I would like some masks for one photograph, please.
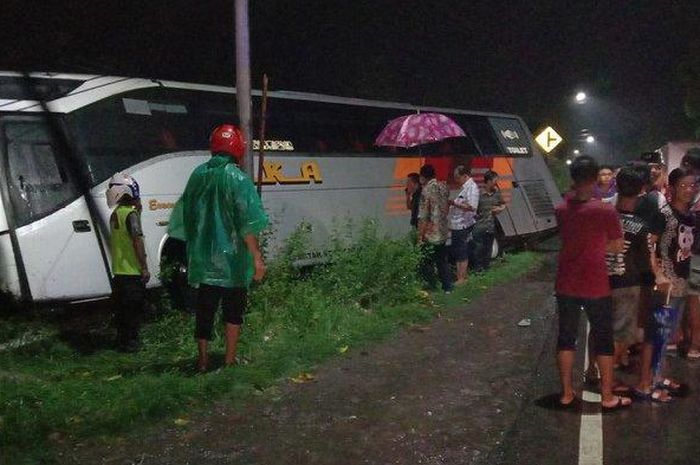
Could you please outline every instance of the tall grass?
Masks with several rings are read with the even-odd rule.
[[[434,315],[435,307],[431,297],[420,290],[421,283],[416,273],[419,255],[412,241],[383,238],[373,223],[367,222],[360,230],[358,240],[352,244],[336,237],[329,263],[309,270],[294,268],[294,262],[302,256],[308,242],[308,229],[300,228],[290,239],[283,254],[269,266],[267,280],[253,288],[239,349],[239,365],[197,376],[193,369],[196,349],[193,333],[193,317],[179,312],[167,312],[142,330],[143,349],[135,354],[126,355],[102,349],[90,355],[81,355],[60,339],[51,338],[0,355],[0,456],[10,463],[52,460],[51,442],[113,436],[126,433],[159,419],[170,421],[215,399],[244,399],[300,372],[311,370],[314,365],[331,356],[347,352],[388,335],[401,325],[428,321]],[[529,269],[536,257],[531,254],[514,255],[503,267],[474,280],[474,286],[450,297],[455,304],[462,296],[478,294],[487,284],[503,282]],[[221,353],[223,342],[217,333],[212,349]]]

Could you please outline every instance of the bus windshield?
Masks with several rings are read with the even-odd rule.
[[[67,128],[75,142],[75,148],[84,163],[87,174],[94,185],[101,182],[117,172],[156,156],[168,153],[192,150],[207,150],[209,134],[216,125],[229,121],[236,121],[233,111],[235,104],[234,96],[230,94],[201,92],[176,89],[165,89],[157,87],[137,90],[104,99],[66,115]]]

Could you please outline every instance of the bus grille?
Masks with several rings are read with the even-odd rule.
[[[544,181],[535,181],[531,182],[525,182],[521,184],[528,198],[535,215],[539,217],[548,217],[554,215],[554,205],[546,189]]]

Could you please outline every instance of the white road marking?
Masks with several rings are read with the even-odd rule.
[[[583,414],[581,418],[579,453],[578,465],[603,465],[603,449],[602,426],[602,416],[599,412],[595,414]]]
[[[584,413],[581,417],[581,422],[579,438],[579,465],[603,465],[603,444],[602,421],[602,414],[598,410],[596,413],[590,414]],[[591,392],[584,389],[582,392],[582,400],[586,402],[600,402],[601,398],[600,394]],[[590,324],[587,323],[586,335],[584,347],[585,354],[584,369],[588,366],[589,361],[588,350],[588,334],[590,331]]]

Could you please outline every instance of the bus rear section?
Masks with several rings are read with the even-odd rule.
[[[490,169],[499,174],[497,185],[508,207],[497,218],[501,238],[506,240],[534,236],[554,230],[557,226],[553,208],[562,198],[541,154],[534,145],[530,131],[519,117],[511,115],[476,113],[450,109],[428,108],[425,111],[440,111],[451,117],[465,130],[467,137],[451,139],[421,147],[419,158],[402,158],[394,177],[397,184],[404,181],[409,172],[417,172],[422,164],[429,163],[435,167],[438,179],[446,181],[454,196],[461,187],[455,184],[452,171],[460,164],[471,168],[473,177],[478,184],[482,184],[484,173]],[[396,193],[393,204],[399,206],[399,197]]]

